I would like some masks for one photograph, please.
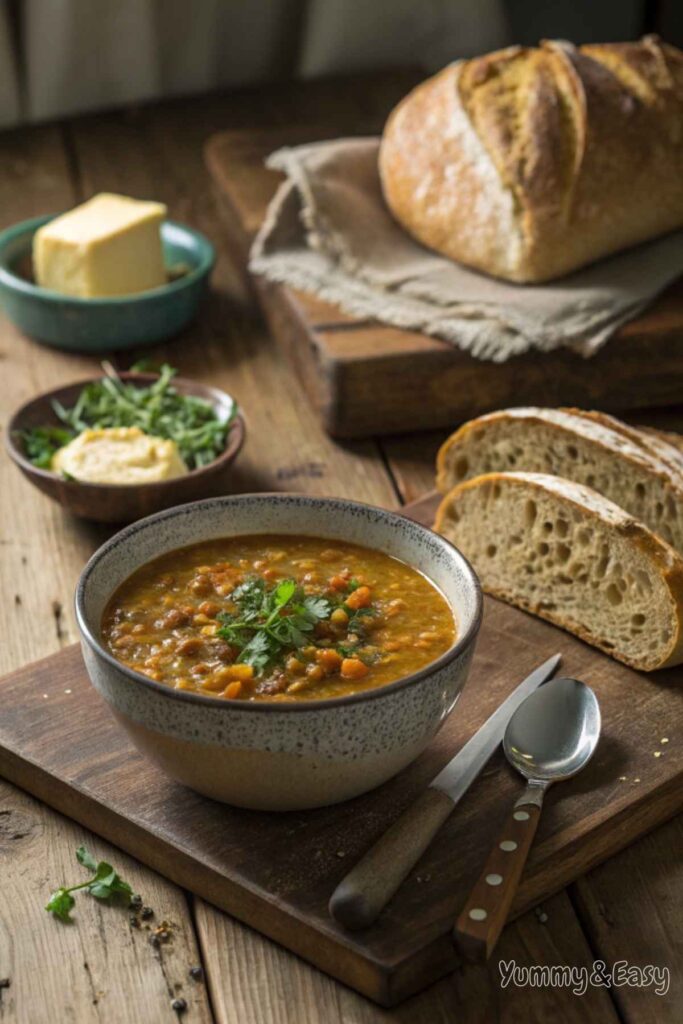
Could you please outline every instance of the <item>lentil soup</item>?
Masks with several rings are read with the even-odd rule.
[[[253,535],[210,541],[170,552],[141,567],[118,589],[104,611],[101,634],[105,646],[121,663],[163,684],[215,697],[250,700],[295,701],[340,697],[385,685],[427,666],[453,645],[456,631],[453,613],[439,590],[417,570],[384,553],[348,543],[303,536]]]

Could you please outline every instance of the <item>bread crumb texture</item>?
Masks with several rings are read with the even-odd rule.
[[[683,592],[683,560],[664,542],[626,512],[591,489],[551,475],[494,471],[456,486],[443,500],[437,516],[436,529],[454,543],[472,562],[485,590],[568,630],[634,668],[647,671],[683,661],[681,638],[681,612]]]
[[[609,421],[599,422],[573,411],[532,408],[506,409],[469,422],[448,439],[440,450],[437,465],[437,486],[443,494],[459,483],[486,473],[512,471],[553,474],[593,489],[642,522],[679,551],[683,552],[683,477],[680,472],[631,435],[620,432]],[[600,513],[605,519],[615,515],[604,505]]]

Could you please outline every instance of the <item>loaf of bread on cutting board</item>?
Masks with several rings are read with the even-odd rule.
[[[639,442],[625,425],[615,426],[608,416],[569,410],[557,410],[531,407],[509,409],[482,416],[465,424],[442,445],[437,458],[437,488],[444,494],[463,481],[494,471],[516,471],[554,474],[590,487],[621,507],[683,553],[683,477],[674,466],[675,449],[667,444],[670,457],[666,463],[643,434]],[[666,441],[661,439],[660,454]]]
[[[667,544],[622,509],[590,488],[552,475],[513,472],[480,475],[455,487],[442,501],[434,528],[457,546],[473,564],[485,590],[566,629],[635,669],[648,671],[683,662],[683,559]]]
[[[380,151],[379,168],[386,202],[400,224],[422,244],[473,268],[513,282],[542,282],[556,278],[595,260],[683,226],[683,52],[650,35],[637,42],[575,46],[567,42],[545,41],[537,48],[512,47],[481,57],[452,64],[409,94],[392,113],[385,128]]]

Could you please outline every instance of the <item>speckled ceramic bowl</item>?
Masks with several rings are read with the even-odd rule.
[[[354,502],[297,495],[261,494],[211,499],[157,513],[124,529],[101,547],[85,567],[76,592],[76,609],[85,662],[91,679],[137,746],[173,777],[204,794],[235,805],[262,810],[300,810],[342,801],[374,788],[401,770],[420,754],[452,710],[465,683],[480,624],[482,604],[479,582],[464,557],[448,541],[403,516]],[[100,624],[104,608],[115,589],[140,565],[175,548],[222,537],[258,533],[302,534],[363,544],[401,559],[429,576],[449,601],[458,626],[455,645],[426,668],[393,683],[347,697],[297,703],[250,702],[208,697],[162,685],[119,664],[100,643]]]

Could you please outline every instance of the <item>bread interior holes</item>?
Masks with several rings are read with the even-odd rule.
[[[457,480],[463,480],[466,478],[469,468],[469,462],[466,456],[461,456],[456,460],[455,467],[455,475]]]
[[[567,544],[561,543],[557,543],[555,551],[555,557],[557,562],[561,564],[568,562],[571,555],[571,549]]]
[[[637,589],[648,594],[652,592],[652,587],[650,579],[647,573],[642,570],[636,569],[635,572],[635,580]]]
[[[471,558],[486,589],[516,595],[520,605],[556,621],[580,625],[602,648],[623,652],[655,666],[663,648],[672,643],[673,628],[658,616],[660,582],[648,569],[647,560],[612,533],[610,525],[538,488],[498,478],[463,491],[459,531],[454,538]],[[500,485],[500,498],[493,500],[494,484]]]
[[[609,562],[609,554],[607,546],[602,546],[600,557],[595,571],[597,577],[602,578],[606,575],[607,569]]]

